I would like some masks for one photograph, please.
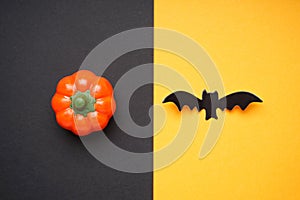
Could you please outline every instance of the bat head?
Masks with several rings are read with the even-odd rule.
[[[218,101],[219,97],[218,92],[216,91],[212,93],[207,93],[207,92],[205,89],[202,94],[202,100],[207,101],[207,100],[214,101],[212,102]]]

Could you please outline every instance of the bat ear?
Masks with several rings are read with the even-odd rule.
[[[217,91],[216,91],[212,94],[218,99],[219,97],[219,95]]]
[[[206,90],[204,90],[202,94],[203,95],[207,95],[208,94]]]

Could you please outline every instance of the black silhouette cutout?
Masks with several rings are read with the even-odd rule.
[[[239,92],[233,93],[224,97],[220,99],[219,98],[218,92],[208,93],[204,90],[202,94],[202,100],[191,94],[187,92],[182,91],[178,91],[169,95],[164,99],[163,103],[171,102],[175,104],[180,112],[185,105],[192,109],[196,107],[199,112],[203,109],[206,111],[206,120],[209,120],[211,118],[218,119],[216,112],[217,108],[221,109],[223,112],[225,109],[232,110],[235,106],[239,106],[244,111],[250,103],[255,102],[264,102],[260,98],[248,92]]]

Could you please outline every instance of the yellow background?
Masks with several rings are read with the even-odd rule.
[[[185,110],[179,113],[174,105],[160,103],[171,92],[160,86],[154,86],[154,104],[161,105],[165,112],[166,122],[164,127],[158,132],[154,139],[154,149],[158,150],[168,144],[175,136],[181,116],[191,121],[199,120],[200,125],[195,139],[189,149],[172,165],[154,172],[154,200],[175,199],[300,199],[300,108],[299,104],[300,98],[299,84],[300,78],[300,1],[295,0],[277,1],[234,1],[230,0],[218,1],[205,1],[155,0],[154,9],[154,26],[172,29],[187,35],[197,41],[207,52],[215,63],[222,77],[226,93],[242,90],[253,92],[264,100],[263,104],[252,104],[245,112],[235,109],[231,112],[227,111],[224,127],[221,136],[212,152],[204,159],[199,159],[199,152],[210,122],[204,120],[204,111],[200,112]],[[154,62],[170,66],[187,78],[195,91],[196,96],[201,97],[201,93],[205,86],[201,77],[195,76],[189,63],[167,52],[155,50],[154,55]],[[159,121],[165,117],[160,109],[154,109],[154,129],[158,129]],[[154,68],[154,81],[160,74],[160,68]],[[154,37],[155,43],[159,40]]]

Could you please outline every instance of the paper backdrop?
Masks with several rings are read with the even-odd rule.
[[[299,101],[300,97],[299,86],[300,64],[300,1],[204,1],[154,0],[154,26],[172,29],[184,34],[196,41],[205,49],[215,64],[223,80],[226,95],[239,90],[244,90],[252,92],[264,100],[262,104],[252,105],[244,112],[237,108],[232,111],[227,111],[222,132],[216,145],[207,157],[199,160],[199,152],[203,143],[210,121],[204,121],[205,111],[200,112],[185,109],[180,113],[174,105],[164,105],[160,102],[172,92],[161,86],[154,86],[154,104],[161,105],[163,109],[155,109],[154,116],[156,120],[153,127],[156,132],[154,140],[154,151],[161,149],[174,140],[179,127],[181,117],[194,123],[199,119],[199,125],[196,136],[191,145],[184,155],[171,165],[154,172],[154,200],[171,199],[300,199],[299,189],[300,181],[300,144]],[[202,90],[206,88],[203,78],[195,73],[193,66],[187,61],[169,52],[155,50],[154,59],[155,63],[169,66],[186,78],[190,83],[195,95],[201,97]],[[161,68],[154,68],[154,81],[161,79],[162,73]],[[154,34],[154,45],[159,46],[161,40]],[[162,129],[158,130],[161,126],[160,119],[167,119]],[[178,83],[178,90],[185,88]],[[158,162],[156,155],[153,162]],[[168,77],[168,73],[162,75]]]

